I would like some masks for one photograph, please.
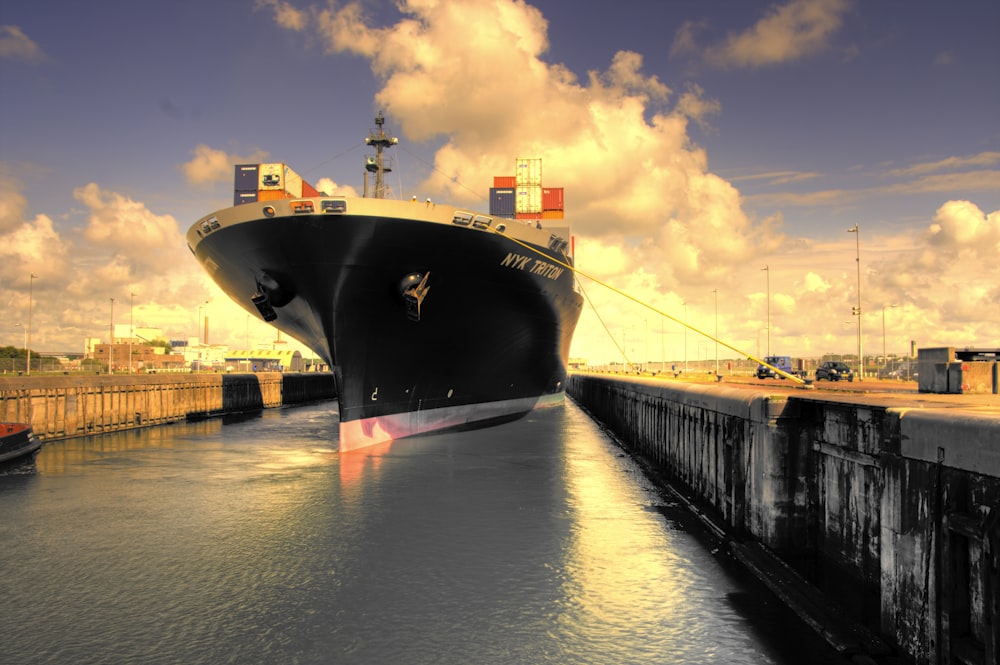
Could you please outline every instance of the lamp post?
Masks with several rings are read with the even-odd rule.
[[[767,355],[771,356],[770,337],[770,297],[769,274],[769,265],[765,265],[761,270],[766,272],[767,304]]]
[[[26,374],[30,376],[30,358],[31,354],[30,350],[31,338],[32,300],[33,292],[33,281],[38,276],[30,272],[29,286],[28,321],[26,332],[26,339],[25,343],[26,353]]]
[[[886,343],[885,315],[886,306],[882,304],[882,330],[883,352],[883,370],[887,366]],[[893,308],[897,307],[897,304],[892,304],[888,307]]]
[[[687,305],[686,301],[682,303],[684,307],[684,370],[686,374],[688,370],[688,356],[687,333],[688,330],[687,325]]]
[[[109,339],[109,356],[108,373],[110,376],[113,372],[113,360],[114,330],[114,298],[110,298],[110,308]]]
[[[129,349],[129,366],[128,371],[130,375],[132,372],[133,357],[132,352],[132,346],[134,335],[134,319],[133,315],[134,311],[134,300],[135,294],[130,291],[130,326]]]
[[[715,331],[714,335],[715,341],[715,374],[717,378],[719,374],[718,329],[718,308],[717,289],[713,289],[715,305]]]
[[[864,368],[862,346],[862,319],[861,296],[861,278],[860,255],[860,234],[859,225],[856,224],[847,231],[855,234],[856,240],[857,284],[857,305],[854,309],[854,314],[857,318],[857,341],[858,363],[858,374],[859,380],[864,380]]]
[[[15,325],[14,323],[15,327],[21,327],[23,334],[23,340],[25,351],[28,345],[27,340],[27,329],[24,324],[19,323]],[[13,359],[12,362],[12,371],[13,369]]]

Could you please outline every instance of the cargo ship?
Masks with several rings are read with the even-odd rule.
[[[198,219],[187,232],[188,247],[212,279],[242,308],[311,348],[335,373],[340,422],[339,450],[346,451],[435,430],[484,426],[523,416],[537,407],[563,401],[570,344],[584,302],[573,269],[573,242],[561,210],[527,209],[542,199],[538,159],[516,160],[517,172],[509,189],[485,212],[425,200],[389,198],[385,175],[393,167],[386,150],[396,145],[380,112],[366,142],[376,153],[366,157],[363,197],[326,196],[284,165],[236,165],[235,205]],[[550,198],[563,204],[561,190]],[[504,175],[493,183],[508,184]]]

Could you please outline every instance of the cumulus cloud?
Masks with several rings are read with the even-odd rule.
[[[232,182],[234,175],[234,165],[244,163],[255,164],[265,162],[268,156],[266,151],[256,150],[244,156],[235,155],[200,143],[194,150],[194,158],[180,166],[189,184],[205,188],[210,188],[221,182]]]
[[[94,182],[74,190],[74,197],[88,208],[88,219],[82,234],[88,241],[118,257],[128,257],[127,261],[112,261],[105,269],[109,278],[115,278],[113,282],[124,284],[131,280],[147,278],[174,269],[183,256],[182,251],[184,244],[175,219],[169,215],[156,215],[143,204],[117,193],[103,190]]]
[[[986,215],[979,207],[968,201],[948,201],[937,212],[927,234],[928,243],[949,257],[961,252],[970,252],[983,259],[989,258],[995,262],[1000,253],[1000,211]]]
[[[354,187],[349,185],[341,185],[329,178],[321,178],[313,185],[317,190],[328,195],[354,197],[360,195]]]
[[[357,3],[309,10],[315,18],[295,30],[314,26],[331,53],[348,52],[366,57],[381,86],[376,100],[409,140],[446,139],[434,158],[434,174],[420,188],[446,200],[467,201],[473,197],[465,183],[491,182],[493,175],[511,175],[516,157],[535,156],[542,158],[545,185],[564,187],[569,193],[575,232],[603,242],[623,242],[630,256],[621,269],[643,265],[659,284],[674,286],[684,280],[723,281],[731,277],[730,265],[753,254],[760,238],[754,223],[741,211],[739,191],[707,170],[705,152],[691,142],[687,126],[720,111],[719,103],[692,84],[677,98],[664,82],[644,72],[642,55],[627,50],[616,53],[606,69],[591,71],[580,81],[566,67],[543,59],[548,47],[547,22],[537,9],[520,2],[473,1],[460,4],[410,1],[398,3],[402,15],[391,25],[373,25]],[[455,40],[475,25],[476,40]],[[277,24],[286,26],[278,4],[274,4]]]
[[[849,0],[792,0],[782,5],[771,7],[763,18],[746,31],[731,35],[720,45],[709,48],[706,52],[706,58],[709,62],[722,67],[761,67],[789,62],[825,49],[831,36],[841,27],[844,15],[850,6]],[[684,37],[690,42],[689,34]]]
[[[11,25],[2,25],[0,29],[0,58],[30,62],[43,62],[46,57],[40,46],[23,32],[20,27]]]
[[[638,297],[676,309],[685,298],[678,293],[734,286],[738,266],[781,244],[780,218],[750,219],[743,210],[739,190],[709,170],[704,150],[692,142],[688,129],[690,122],[703,124],[722,107],[692,83],[679,96],[662,80],[645,72],[641,53],[618,51],[604,69],[592,70],[580,79],[564,65],[547,61],[547,22],[537,8],[515,1],[475,0],[459,4],[405,0],[397,4],[401,16],[393,23],[376,25],[358,3],[297,10],[310,13],[309,21],[288,23],[283,3],[270,2],[278,25],[300,31],[314,30],[330,53],[350,53],[367,58],[380,85],[375,106],[385,110],[397,133],[409,141],[440,140],[431,177],[418,187],[435,198],[482,206],[466,183],[489,183],[495,175],[512,175],[517,157],[541,157],[545,185],[565,188],[578,245],[577,267],[619,287],[636,289]],[[589,297],[601,311],[621,311],[615,296],[599,288],[588,288]],[[475,25],[476,40],[455,40],[454,35],[466,33]]]

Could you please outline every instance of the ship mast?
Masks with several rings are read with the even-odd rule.
[[[390,157],[384,157],[385,148],[398,144],[398,139],[386,133],[383,128],[385,120],[380,110],[375,120],[377,129],[372,131],[366,139],[366,144],[375,146],[376,155],[366,157],[366,169],[364,181],[364,198],[385,198],[386,190],[384,179],[384,174],[392,171],[392,162]],[[375,178],[374,187],[370,188],[369,174],[374,174]]]

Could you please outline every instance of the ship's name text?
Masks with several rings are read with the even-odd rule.
[[[558,279],[565,269],[555,265],[539,259],[533,259],[528,256],[524,256],[509,252],[499,265],[525,271],[554,280]]]

